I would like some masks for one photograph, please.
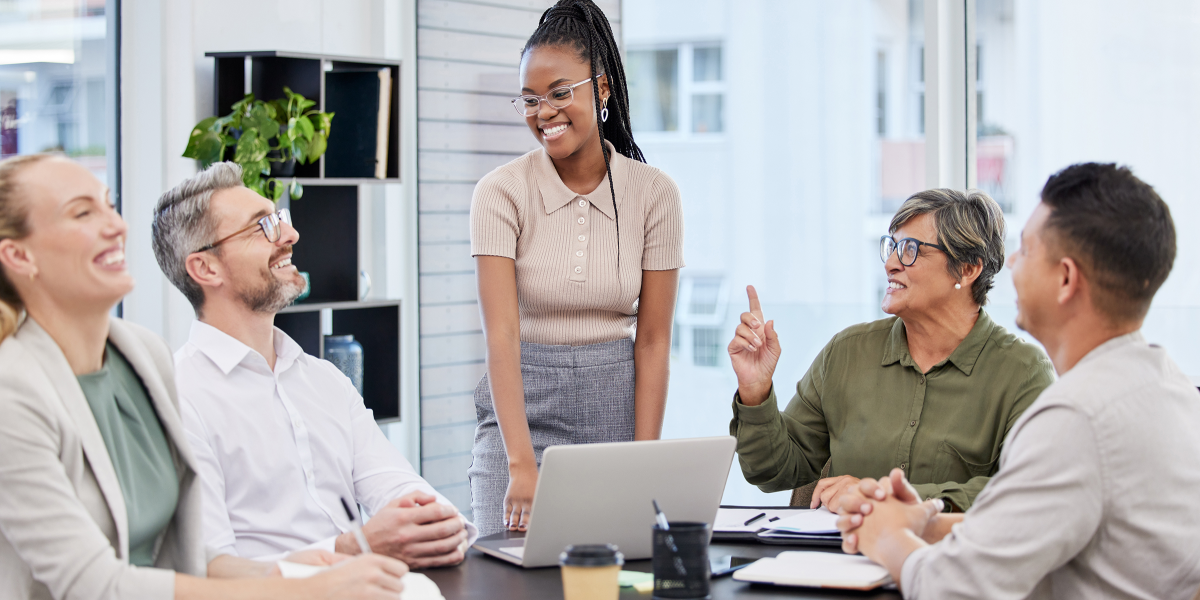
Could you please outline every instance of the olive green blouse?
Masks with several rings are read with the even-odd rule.
[[[174,515],[178,501],[179,483],[171,451],[156,412],[139,377],[118,350],[110,344],[106,347],[104,366],[98,371],[78,376],[79,383],[90,406],[106,446],[120,485],[126,507],[129,533],[129,563],[145,567],[154,565],[158,541]]]
[[[778,410],[775,391],[759,406],[745,406],[735,395],[730,433],[737,437],[739,461],[746,480],[768,493],[796,488],[818,479],[826,461],[830,461],[829,476],[883,477],[894,467],[901,468],[923,498],[948,498],[959,510],[966,510],[997,469],[1002,444],[1015,421],[1055,379],[1052,363],[1041,350],[1006,331],[981,310],[975,326],[949,357],[922,374],[910,355],[903,321],[897,317],[852,326],[837,334],[822,350],[798,384],[796,394],[782,413]]]

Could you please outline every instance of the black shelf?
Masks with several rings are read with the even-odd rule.
[[[358,189],[356,185],[333,185],[327,180],[324,185],[308,186],[300,199],[281,200],[280,207],[290,209],[294,226],[300,237],[293,249],[293,263],[300,271],[308,272],[311,292],[302,304],[329,302],[352,302],[359,299],[358,220]]]
[[[363,395],[365,406],[372,410],[378,422],[400,421],[400,335],[401,301],[383,301],[315,303],[295,305],[284,309],[276,316],[275,325],[289,335],[310,355],[323,357],[323,338],[321,334],[321,310],[330,309],[332,335],[351,335],[363,346],[364,368]]]
[[[246,64],[250,63],[250,90],[258,99],[269,100],[284,97],[283,86],[316,101],[319,110],[336,112],[332,125],[331,137],[355,131],[359,119],[374,121],[375,116],[327,105],[326,73],[385,68],[391,69],[391,97],[389,110],[388,151],[386,178],[347,178],[326,176],[326,155],[315,164],[296,166],[296,176],[306,185],[316,180],[340,183],[400,182],[400,61],[383,59],[277,51],[241,51],[237,52],[209,52],[204,55],[214,58],[214,114],[226,114],[230,106],[245,96]]]
[[[284,96],[283,86],[316,101],[319,110],[335,113],[330,140],[342,135],[340,146],[352,148],[333,160],[364,156],[373,170],[375,150],[378,111],[349,108],[362,98],[363,79],[379,78],[381,68],[389,68],[391,77],[386,177],[332,177],[326,172],[327,158],[333,155],[333,144],[317,164],[296,166],[295,178],[306,187],[300,199],[280,199],[280,208],[289,208],[300,239],[293,249],[293,263],[310,277],[311,291],[305,301],[282,310],[274,322],[310,355],[323,358],[323,329],[334,335],[352,335],[363,346],[364,366],[363,399],[378,421],[397,421],[401,414],[400,379],[401,301],[359,301],[359,229],[358,194],[360,185],[400,181],[400,61],[393,60],[278,51],[206,52],[214,61],[214,114],[228,114],[231,105],[245,96],[247,81],[256,98],[269,101]],[[341,76],[348,84],[330,93],[328,73],[357,73],[363,76]],[[364,161],[356,158],[349,162],[361,169]],[[322,312],[327,310],[328,322],[322,326]],[[351,137],[355,131],[363,132],[364,137]],[[339,96],[347,108],[337,106]]]

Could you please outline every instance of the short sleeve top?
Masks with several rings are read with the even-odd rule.
[[[480,180],[473,194],[470,217],[472,256],[499,256],[515,259],[521,340],[538,344],[587,345],[632,337],[635,326],[643,270],[671,270],[683,267],[683,219],[680,192],[674,181],[661,170],[618,154],[608,142],[612,178],[617,197],[615,212],[607,176],[589,195],[576,194],[562,182],[549,156],[540,148],[492,171]]]

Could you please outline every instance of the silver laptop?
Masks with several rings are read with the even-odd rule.
[[[730,469],[736,445],[735,437],[720,437],[617,443],[552,446],[545,450],[532,506],[532,520],[524,538],[504,539],[505,533],[488,536],[474,544],[475,548],[489,555],[527,568],[557,565],[560,554],[567,545],[605,543],[616,544],[627,560],[648,559],[652,554],[652,528],[655,516],[651,500],[656,499],[669,521],[714,522]]]

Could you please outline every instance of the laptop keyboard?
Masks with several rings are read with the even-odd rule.
[[[499,550],[515,557],[519,559],[523,559],[524,550],[524,546],[517,546],[515,547],[503,547],[499,549]]]

